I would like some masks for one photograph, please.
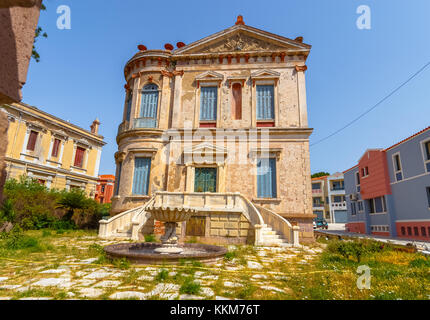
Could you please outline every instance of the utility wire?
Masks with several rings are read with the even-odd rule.
[[[313,146],[318,144],[328,139],[342,131],[356,122],[381,104],[398,91],[422,72],[430,65],[430,61],[429,61],[405,81],[400,85],[397,87],[382,99],[370,108],[351,121],[341,128],[337,130],[331,134],[321,139],[314,143],[310,144],[310,146]]]

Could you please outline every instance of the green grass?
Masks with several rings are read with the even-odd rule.
[[[188,294],[197,295],[200,293],[201,287],[200,283],[196,282],[193,278],[194,277],[187,277],[184,282],[180,288],[179,292],[182,294]]]

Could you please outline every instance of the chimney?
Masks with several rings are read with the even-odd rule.
[[[98,135],[98,133],[100,122],[97,117],[93,122],[91,126],[90,125],[91,131],[91,133]]]

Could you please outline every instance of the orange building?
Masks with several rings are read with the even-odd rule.
[[[99,202],[100,203],[111,203],[111,199],[113,195],[114,186],[115,180],[115,176],[113,175],[100,175],[99,178],[96,189],[95,200]]]

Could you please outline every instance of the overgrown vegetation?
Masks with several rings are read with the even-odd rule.
[[[56,230],[85,229],[97,229],[99,220],[104,216],[109,214],[110,204],[100,204],[93,199],[87,197],[84,191],[79,189],[65,190],[61,191],[54,189],[49,190],[44,186],[39,184],[36,180],[23,176],[19,180],[11,179],[6,182],[4,189],[4,195],[5,199],[0,208],[0,224],[7,221],[17,225],[24,230],[49,228]]]
[[[182,294],[191,294],[196,295],[200,293],[201,287],[200,283],[194,280],[193,277],[187,277],[184,282],[180,288],[179,292]]]

